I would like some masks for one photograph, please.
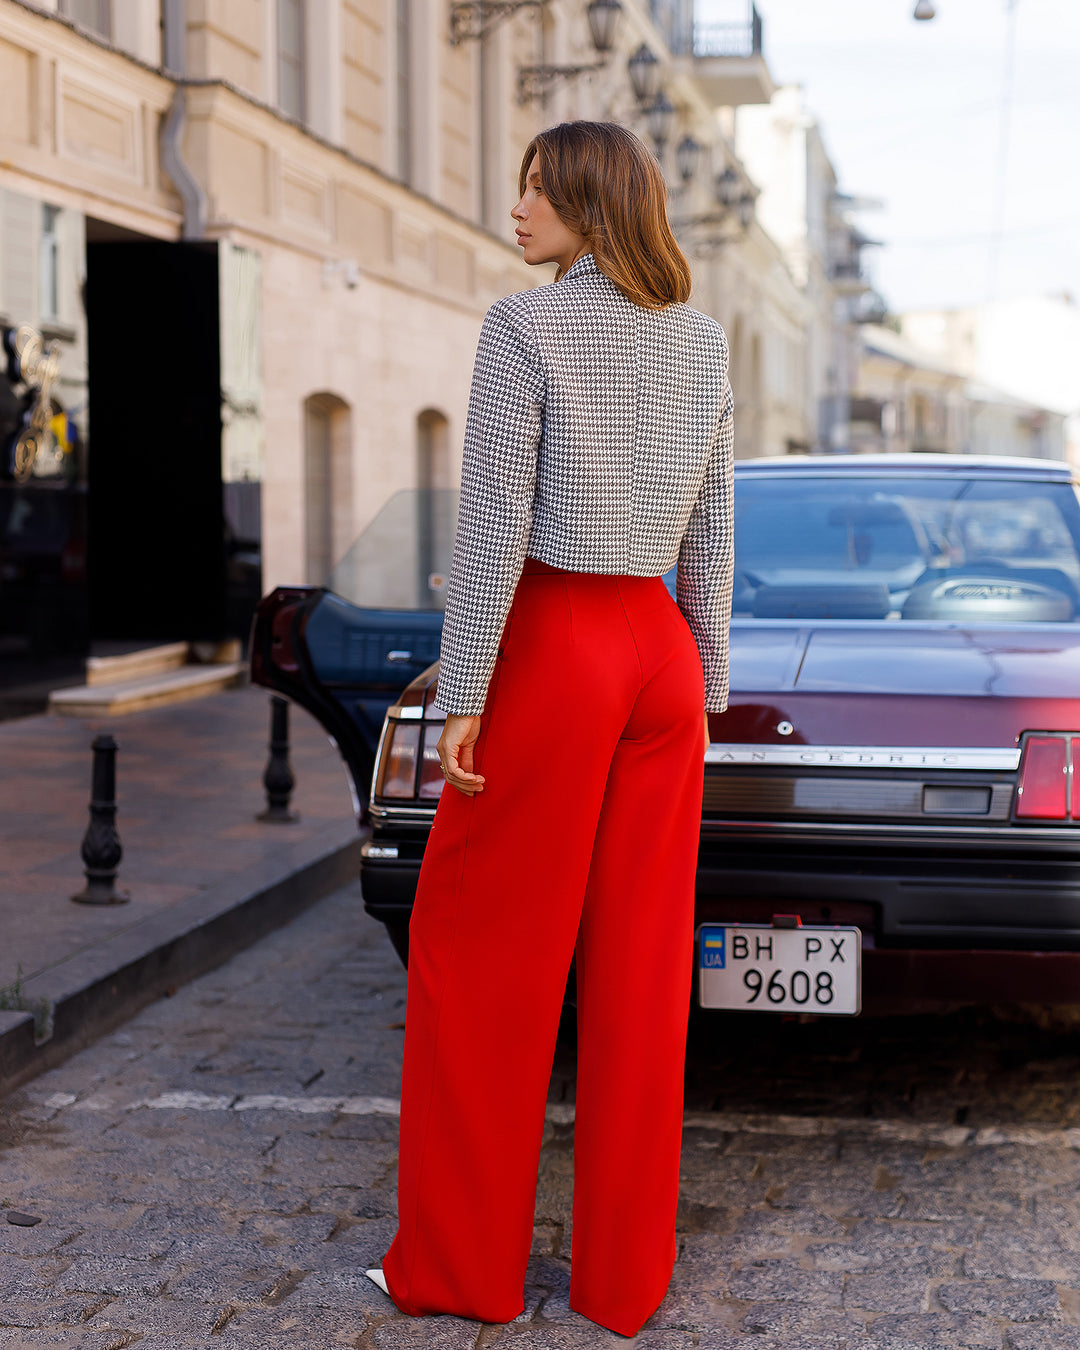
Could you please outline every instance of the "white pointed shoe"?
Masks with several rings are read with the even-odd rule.
[[[365,1275],[369,1278],[389,1297],[389,1291],[381,1268],[374,1268],[365,1270]]]

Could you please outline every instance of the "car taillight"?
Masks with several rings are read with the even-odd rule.
[[[1071,773],[1072,783],[1072,799],[1071,806],[1073,819],[1080,821],[1080,776],[1077,772],[1075,764],[1073,764]]]
[[[437,742],[442,730],[442,725],[438,724],[424,727],[423,753],[420,770],[419,789],[419,797],[429,799],[436,799],[440,797],[444,784],[440,761],[437,749]]]
[[[416,722],[388,722],[383,733],[384,739],[380,760],[380,769],[375,789],[376,796],[396,798],[413,798],[416,794],[416,773],[420,742],[421,726]]]
[[[1015,812],[1019,819],[1066,820],[1069,815],[1069,782],[1071,738],[1064,735],[1032,735],[1025,738],[1023,756],[1021,762]],[[1078,816],[1075,790],[1072,804],[1074,817]]]

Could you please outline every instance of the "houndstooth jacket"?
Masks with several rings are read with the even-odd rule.
[[[705,676],[706,710],[722,712],[727,704],[728,637],[733,575],[733,407],[726,338],[716,321],[680,303],[655,311],[634,304],[604,275],[590,252],[577,260],[558,282],[506,297],[490,307],[480,333],[465,432],[459,518],[447,593],[436,704],[447,713],[482,713],[499,643],[526,554],[564,570],[656,577],[678,562],[676,599],[699,648]]]

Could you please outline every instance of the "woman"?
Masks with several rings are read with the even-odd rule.
[[[411,924],[399,1155],[399,1229],[381,1269],[368,1272],[408,1314],[448,1313],[500,1324],[521,1314],[547,1092],[566,977],[576,951],[578,1040],[570,1307],[607,1328],[632,1335],[660,1304],[672,1275],[693,928],[693,896],[708,714],[725,708],[732,563],[732,405],[725,338],[717,323],[687,307],[691,274],[666,221],[665,185],[655,159],[632,133],[615,124],[576,122],[541,132],[524,153],[514,219],[526,263],[558,263],[556,282],[497,301],[482,326],[466,425],[460,513],[444,623],[436,703],[448,714],[438,748],[446,782],[425,854]],[[678,560],[677,606],[661,577]]]

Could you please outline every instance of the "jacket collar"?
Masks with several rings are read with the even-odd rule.
[[[589,275],[598,274],[600,270],[592,253],[588,252],[576,260],[560,279],[561,283],[570,279],[581,279]]]

